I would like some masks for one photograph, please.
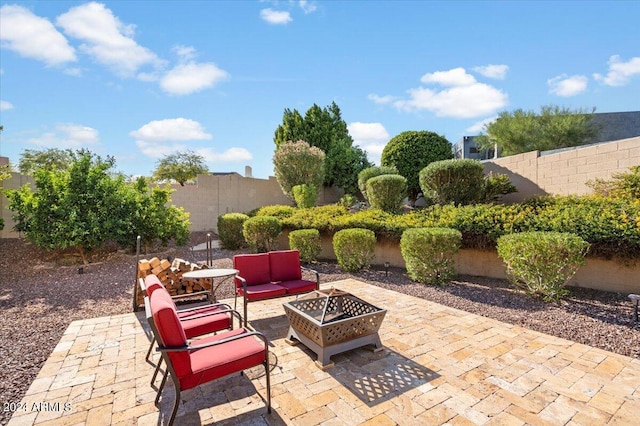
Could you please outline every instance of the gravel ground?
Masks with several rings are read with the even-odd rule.
[[[18,239],[0,239],[0,366],[0,403],[18,402],[22,397],[68,326],[74,320],[132,312],[132,290],[135,273],[135,255],[114,253],[102,256],[101,261],[84,266],[83,274],[78,273],[79,263],[53,261],[30,245]],[[434,287],[414,283],[409,280],[404,270],[393,268],[387,273],[376,269],[350,274],[341,272],[334,262],[319,262],[312,267],[320,272],[322,283],[352,277],[385,288],[423,298],[441,304],[628,356],[640,359],[640,323],[633,324],[633,308],[626,294],[611,293],[575,288],[568,299],[554,304],[547,304],[513,291],[507,281],[480,277],[460,276],[448,286]],[[205,261],[205,252],[193,252],[186,248],[170,248],[165,251],[143,257],[180,257],[190,261]],[[236,252],[216,249],[213,263],[218,267],[232,267],[231,258]],[[218,298],[233,297],[231,286],[219,289]],[[190,245],[204,242],[204,233],[193,233]],[[0,424],[6,424],[11,414],[3,411],[0,415]]]

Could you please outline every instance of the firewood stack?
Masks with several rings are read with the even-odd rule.
[[[161,259],[154,257],[150,259],[140,259],[138,265],[138,278],[144,278],[151,274],[155,274],[168,290],[171,295],[183,295],[205,290],[210,291],[212,283],[210,279],[183,279],[182,275],[186,272],[203,269],[207,269],[207,266],[189,262],[183,259],[176,258],[171,262],[166,259]],[[143,296],[140,291],[138,294],[138,305],[143,304]]]

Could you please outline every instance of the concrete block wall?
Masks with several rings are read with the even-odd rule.
[[[616,141],[602,143],[562,150],[542,152],[536,151],[484,161],[485,172],[503,173],[508,175],[514,185],[518,188],[518,192],[504,197],[504,202],[519,202],[536,195],[552,194],[557,195],[582,195],[591,193],[591,189],[586,183],[597,178],[608,179],[614,174],[628,171],[631,166],[640,165],[640,136]]]

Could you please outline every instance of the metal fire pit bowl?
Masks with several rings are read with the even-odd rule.
[[[374,351],[382,350],[382,346],[378,332],[387,310],[375,306],[347,292],[332,288],[328,290],[321,290],[312,292],[295,300],[282,304],[290,324],[287,340],[288,344],[296,344],[296,340],[302,343],[318,355],[317,365],[321,368],[328,368],[334,364],[330,361],[330,356],[366,345],[375,345]]]

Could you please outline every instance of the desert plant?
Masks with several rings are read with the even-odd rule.
[[[321,251],[321,245],[320,234],[317,229],[302,229],[291,231],[288,236],[289,245],[292,250],[298,250],[300,254],[300,260],[304,263],[308,263],[316,261]]]
[[[488,202],[500,200],[502,196],[511,193],[517,192],[517,188],[512,184],[508,176],[504,174],[489,172],[485,177],[484,188],[483,201]]]
[[[318,187],[313,185],[307,184],[302,184],[292,187],[292,193],[293,197],[299,209],[300,208],[309,208],[314,206],[317,200],[318,196]]]
[[[239,213],[227,213],[219,216],[217,221],[218,237],[223,248],[231,250],[236,250],[247,245],[243,234],[243,224],[250,217],[245,214]]]
[[[275,242],[282,229],[281,224],[278,218],[271,216],[255,216],[246,220],[243,225],[243,235],[251,250],[256,253],[267,252],[275,248]]]
[[[400,243],[401,253],[406,265],[409,276],[412,280],[423,283],[436,284],[446,284],[455,276],[454,261],[453,256],[461,246],[462,234],[454,229],[433,227],[435,228],[409,228],[402,235]]]
[[[274,155],[273,160],[276,178],[284,194],[293,199],[292,188],[297,185],[306,184],[312,185],[319,188],[322,185],[325,171],[324,167],[325,153],[317,147],[312,147],[305,141],[300,140],[296,142],[289,141],[278,146]]]
[[[591,187],[596,195],[607,197],[626,199],[640,199],[640,165],[630,167],[630,170],[626,172],[613,174],[610,180],[597,178],[593,180],[588,181],[587,185]]]
[[[398,170],[394,167],[380,166],[373,166],[365,169],[361,171],[358,175],[358,186],[364,198],[369,201],[366,184],[369,179],[377,176],[389,174],[398,174]]]
[[[369,265],[373,259],[374,255],[376,240],[375,233],[370,230],[359,228],[351,228],[349,229],[344,229],[335,233],[333,237],[333,248],[339,265],[345,271],[358,271]]]
[[[407,186],[405,177],[398,175],[380,175],[367,180],[367,192],[371,207],[380,209],[389,213],[396,213],[400,212],[402,206],[402,202],[406,195]]]
[[[546,301],[559,300],[569,292],[565,287],[578,269],[584,262],[584,258],[590,245],[577,235],[566,233],[537,231],[511,234],[500,237],[497,242],[498,255],[502,258],[506,266],[506,272],[514,286],[532,295],[541,297]]]
[[[339,203],[342,206],[348,209],[354,207],[358,202],[358,200],[354,195],[350,194],[346,194],[340,198]]]

